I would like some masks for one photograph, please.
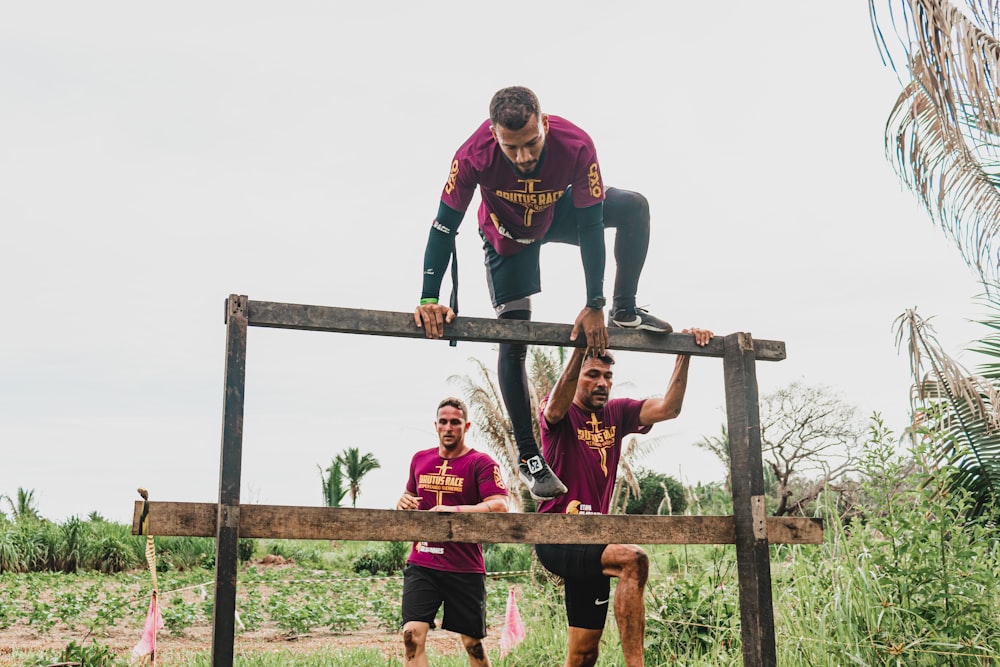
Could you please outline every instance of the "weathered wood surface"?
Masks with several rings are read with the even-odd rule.
[[[766,516],[758,398],[753,341],[748,333],[734,333],[725,337],[724,371],[726,388],[726,407],[729,434],[730,472],[734,512],[738,576],[740,595],[742,648],[745,667],[776,667],[773,607],[768,544],[774,541]]]
[[[688,544],[735,544],[735,520],[730,516],[575,515],[519,513],[444,513],[367,509],[262,505],[248,504],[239,507],[239,537],[255,538],[378,541],[409,541],[507,543],[587,543]],[[149,503],[149,533],[155,535],[215,537],[217,525],[217,504],[158,501]],[[767,517],[767,529],[770,543],[817,544],[822,543],[822,520],[809,518]],[[141,501],[136,501],[132,533],[140,534]]]
[[[423,330],[414,325],[412,313],[282,303],[249,300],[248,307],[249,326],[377,335],[410,338],[424,338]],[[479,318],[460,316],[445,328],[444,340],[519,343],[573,347],[584,344],[583,335],[575,342],[569,340],[571,324]],[[609,332],[609,349],[661,353],[677,353],[720,358],[724,356],[723,336],[715,336],[706,347],[696,346],[693,335],[675,333],[666,335],[612,328]],[[786,358],[785,343],[781,341],[753,339],[755,358],[764,361],[779,361]]]
[[[216,528],[212,533],[216,538],[215,598],[213,608],[213,666],[218,667],[229,667],[233,664],[239,532],[239,511],[240,493],[248,321],[247,316],[247,298],[234,295],[227,300],[227,335],[223,409],[223,428],[220,461],[219,502],[216,508]]]

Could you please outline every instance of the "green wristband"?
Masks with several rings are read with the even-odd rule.
[[[436,304],[439,302],[438,298],[433,298],[429,297],[427,298],[421,298],[419,304],[421,305],[432,304]]]

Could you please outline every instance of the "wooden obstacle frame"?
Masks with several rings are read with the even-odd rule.
[[[250,326],[413,338],[424,338],[423,330],[414,326],[412,314],[249,300],[245,295],[231,295],[225,300],[227,333],[223,420],[218,503],[135,502],[133,534],[216,537],[212,659],[213,667],[232,667],[234,654],[238,538],[518,543],[736,544],[742,647],[745,667],[772,667],[777,665],[768,544],[817,544],[822,542],[822,523],[820,519],[766,516],[755,360],[780,361],[786,357],[783,341],[754,340],[748,332],[713,337],[706,347],[697,346],[691,334],[656,334],[620,329],[608,330],[610,349],[723,358],[734,514],[730,516],[575,515],[522,513],[455,513],[241,504],[240,497],[247,335]],[[454,341],[517,343],[573,347],[583,342],[570,342],[571,325],[539,322],[460,317],[445,327],[444,339]]]

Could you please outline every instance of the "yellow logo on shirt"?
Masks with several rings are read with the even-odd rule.
[[[533,214],[545,210],[557,202],[564,195],[564,190],[553,191],[549,190],[534,191],[535,184],[541,181],[537,179],[519,179],[519,182],[524,184],[524,189],[507,191],[498,189],[494,191],[496,196],[514,204],[522,206],[525,210],[523,222],[526,227],[531,227]]]
[[[507,490],[499,468],[498,466],[494,466],[493,469],[494,482],[496,486],[500,489]]]
[[[565,514],[600,514],[600,512],[594,511],[593,507],[588,503],[583,503],[578,500],[572,500],[567,506],[565,510]]]
[[[434,493],[436,497],[436,504],[442,504],[444,494],[449,493],[461,493],[464,485],[464,477],[448,474],[449,466],[447,461],[443,461],[441,465],[437,467],[436,473],[425,473],[419,475],[417,483],[417,490],[419,496],[421,491],[428,491]]]
[[[596,199],[601,197],[603,190],[601,178],[597,162],[590,164],[588,175],[588,183],[590,190],[591,196]]]
[[[590,430],[584,429],[578,429],[578,437],[579,441],[600,453],[601,468],[605,475],[608,475],[606,456],[606,449],[614,445],[617,426],[613,425],[609,428],[602,428],[600,420],[599,421],[595,413],[591,413],[591,419],[587,423],[591,428]]]
[[[457,177],[459,170],[459,162],[457,159],[453,161],[451,168],[445,187],[445,192],[450,195],[456,188]]]

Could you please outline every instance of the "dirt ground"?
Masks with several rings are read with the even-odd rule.
[[[235,654],[290,652],[312,653],[322,651],[373,648],[386,657],[402,657],[402,635],[375,628],[365,628],[348,634],[336,634],[322,631],[290,638],[275,630],[264,629],[256,632],[236,634],[234,646]],[[140,636],[140,631],[134,628],[124,628],[96,637],[87,635],[85,630],[74,632],[60,632],[58,628],[43,636],[37,634],[28,626],[17,624],[0,632],[0,667],[23,667],[17,654],[45,651],[61,651],[72,641],[87,647],[95,639],[103,646],[110,647],[117,655],[129,657]],[[169,665],[195,653],[210,652],[212,645],[212,627],[190,627],[180,638],[163,631],[157,634],[157,664]],[[463,650],[458,635],[442,630],[434,630],[428,637],[428,649],[438,653],[450,655]]]
[[[236,634],[234,649],[237,655],[244,653],[297,652],[308,653],[332,649],[375,648],[387,657],[402,656],[402,641],[399,633],[390,633],[382,629],[368,628],[347,634],[320,632],[289,638],[277,631],[265,629],[256,632]],[[23,667],[15,653],[63,650],[72,640],[81,645],[89,645],[93,639],[122,656],[128,656],[139,639],[140,631],[134,628],[116,629],[99,637],[87,636],[86,630],[71,632],[55,627],[51,633],[40,636],[29,626],[19,623],[0,632],[0,667]],[[212,629],[209,625],[189,627],[183,636],[177,637],[162,630],[157,636],[157,664],[168,665],[188,654],[211,651],[212,641]],[[428,647],[442,654],[452,654],[462,649],[458,636],[446,631],[436,630],[428,636]]]
[[[141,636],[141,618],[145,618],[145,607],[149,602],[144,601],[124,620],[109,628],[102,628],[99,634],[88,634],[88,629],[79,622],[73,629],[58,620],[49,632],[41,633],[23,617],[9,627],[0,630],[0,667],[23,667],[23,656],[27,653],[49,652],[54,656],[72,642],[82,646],[90,646],[94,640],[118,655],[128,657]],[[403,657],[401,633],[391,631],[372,620],[363,627],[349,633],[338,633],[322,629],[291,637],[272,623],[266,622],[259,630],[235,633],[234,654],[289,652],[312,653],[322,651],[373,648],[386,657]],[[213,629],[210,620],[200,619],[176,635],[163,628],[157,635],[157,665],[175,664],[194,653],[209,653],[212,647]],[[458,635],[437,628],[429,634],[427,644],[429,651],[449,655],[464,651]],[[488,618],[491,635],[497,642],[504,618]],[[266,561],[255,561],[256,566],[283,570],[285,563],[271,563]],[[184,595],[191,596],[195,593],[190,591]]]

